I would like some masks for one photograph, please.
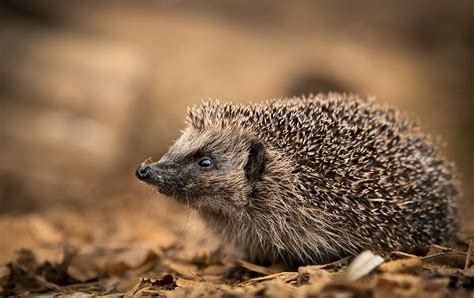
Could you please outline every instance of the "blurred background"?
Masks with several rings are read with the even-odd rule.
[[[147,158],[159,159],[183,128],[187,107],[209,98],[247,102],[287,96],[333,91],[343,91],[376,96],[380,102],[389,103],[417,117],[425,130],[441,137],[446,144],[445,154],[456,162],[463,177],[464,194],[461,211],[464,234],[474,232],[474,137],[474,59],[474,6],[472,1],[272,1],[268,0],[248,1],[110,1],[8,0],[0,3],[0,263],[9,260],[17,248],[28,247],[45,256],[61,242],[67,241],[81,247],[101,244],[146,243],[153,245],[171,245],[178,239],[187,239],[192,244],[208,236],[186,238],[186,234],[201,230],[201,222],[192,212],[160,197],[154,190],[137,182],[133,174],[136,165]]]

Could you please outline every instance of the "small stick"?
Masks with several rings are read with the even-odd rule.
[[[153,163],[152,157],[151,156],[149,157],[141,163],[142,166],[147,164],[150,163],[148,162]]]
[[[192,270],[188,269],[188,270],[195,279],[200,282],[202,281]]]
[[[392,253],[394,254],[394,255],[399,257],[412,258],[419,258],[419,256],[416,256],[416,255],[403,252],[400,251],[396,251]]]
[[[464,270],[467,270],[469,268],[470,264],[470,258],[473,245],[473,240],[471,240],[473,239],[469,240],[469,247],[467,253],[466,260],[464,268]]]

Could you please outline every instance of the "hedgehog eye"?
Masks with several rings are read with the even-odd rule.
[[[213,163],[212,159],[211,159],[208,157],[204,157],[202,158],[198,161],[198,165],[203,168],[208,168],[212,167],[214,163]]]

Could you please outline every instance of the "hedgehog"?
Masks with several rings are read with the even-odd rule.
[[[166,154],[157,162],[138,165],[135,175],[141,180],[156,187],[159,192],[195,209],[222,240],[231,244],[249,260],[260,264],[281,263],[292,265],[315,264],[333,261],[368,249],[382,254],[394,250],[410,250],[436,243],[446,243],[452,240],[458,230],[456,201],[459,191],[456,172],[453,165],[440,154],[437,141],[421,132],[417,123],[404,114],[390,107],[376,103],[374,99],[348,94],[329,93],[312,96],[279,99],[247,105],[209,101],[188,110],[187,126]]]

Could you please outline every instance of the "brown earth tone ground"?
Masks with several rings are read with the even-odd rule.
[[[473,257],[469,258],[467,241],[474,235],[474,137],[473,95],[474,9],[471,1],[442,2],[438,1],[386,2],[314,1],[271,2],[267,1],[220,2],[214,1],[101,1],[11,1],[0,2],[0,266],[0,292],[4,294],[52,293],[141,294],[179,296],[251,296],[301,297],[318,295],[427,297],[470,296],[474,288]],[[328,91],[343,91],[372,95],[418,117],[425,130],[441,137],[447,144],[445,151],[457,164],[462,175],[464,195],[461,202],[462,240],[455,248],[433,246],[414,255],[397,252],[384,256],[386,262],[356,280],[348,273],[348,259],[338,263],[297,268],[261,267],[242,261],[231,248],[223,246],[206,228],[195,213],[135,181],[134,167],[151,155],[156,159],[165,152],[182,127],[187,106],[208,98],[248,102],[277,97]]]

